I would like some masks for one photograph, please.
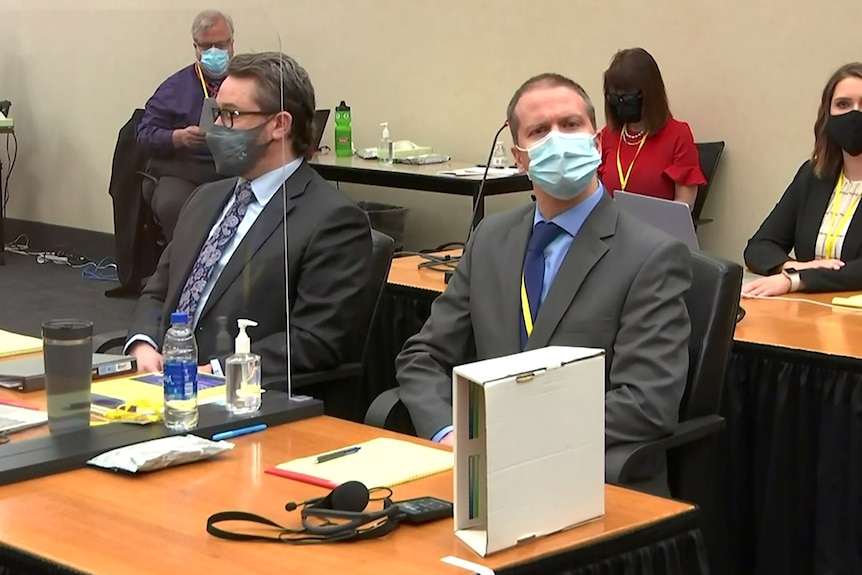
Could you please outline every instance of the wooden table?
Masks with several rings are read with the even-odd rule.
[[[736,327],[735,341],[852,358],[862,359],[862,309],[840,307],[829,305],[833,297],[855,295],[850,293],[833,294],[789,294],[783,298],[741,299],[741,305],[747,313]],[[388,278],[388,284],[430,292],[440,293],[445,290],[444,275],[441,271],[417,267],[424,260],[420,255],[394,259]],[[458,256],[459,249],[440,254]]]
[[[458,170],[468,168],[475,168],[475,165],[453,161],[439,164],[423,165],[416,165],[396,163],[391,166],[382,165],[376,159],[366,160],[355,156],[339,158],[333,154],[316,154],[309,164],[324,178],[331,181],[360,184],[383,187],[433,192],[472,197],[475,212],[474,225],[484,217],[484,197],[531,190],[532,186],[526,174],[488,178],[483,190],[482,197],[477,196],[482,175],[472,176],[462,176],[440,175],[442,171]]]
[[[263,473],[264,467],[385,435],[421,443],[428,442],[332,418],[318,417],[232,440],[236,449],[213,460],[135,477],[88,468],[4,487],[0,492],[0,542],[6,546],[88,573],[169,573],[180,569],[187,575],[237,572],[266,575],[277,573],[350,573],[356,575],[386,573],[466,573],[439,561],[443,557],[454,556],[496,569],[529,561],[570,548],[589,545],[693,511],[691,505],[610,486],[606,490],[606,515],[598,520],[482,559],[454,537],[451,519],[414,527],[405,525],[385,539],[349,544],[297,546],[225,541],[209,536],[204,529],[208,516],[223,510],[244,510],[263,515],[288,526],[299,526],[299,514],[284,512],[284,504],[326,494],[324,489]],[[429,494],[452,501],[452,473],[448,472],[393,488],[395,501]]]

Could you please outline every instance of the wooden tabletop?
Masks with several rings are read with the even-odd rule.
[[[783,298],[742,299],[740,304],[746,313],[742,321],[736,325],[735,341],[862,359],[862,309],[833,306],[830,301],[837,296],[845,297],[856,294],[844,293],[824,294],[791,294]]]
[[[745,318],[736,326],[735,341],[862,359],[862,309],[830,306],[833,297],[855,295],[848,293],[832,293],[828,294],[790,294],[781,298],[741,299],[741,305],[746,311]],[[409,256],[393,260],[387,283],[439,293],[446,289],[443,271],[419,268],[418,264],[426,260],[418,256]],[[452,250],[442,255],[457,255],[461,250]]]
[[[326,494],[324,489],[263,473],[268,466],[383,436],[430,444],[424,441],[328,417],[317,417],[233,440],[236,449],[210,461],[165,470],[137,477],[88,468],[4,487],[0,492],[0,542],[87,573],[169,573],[180,568],[187,575],[237,572],[266,575],[287,571],[291,573],[350,573],[357,575],[389,573],[458,574],[465,572],[440,562],[442,557],[453,556],[494,568],[522,563],[653,524],[693,509],[690,505],[611,486],[606,487],[606,515],[599,520],[483,558],[479,557],[454,536],[451,519],[418,526],[405,525],[386,538],[355,543],[301,546],[278,544],[223,541],[206,534],[206,518],[219,511],[242,510],[262,515],[289,527],[299,527],[298,512],[286,513],[283,504]],[[452,500],[452,472],[448,472],[395,487],[394,500],[430,495]]]

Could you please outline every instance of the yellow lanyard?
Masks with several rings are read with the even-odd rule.
[[[846,211],[840,221],[836,222],[838,215],[844,179],[844,175],[842,170],[833,193],[833,197],[832,214],[829,231],[826,235],[824,246],[824,257],[828,259],[839,257],[835,252],[835,245],[842,230],[844,230],[848,222],[852,217],[862,197],[862,195],[858,195]]]
[[[199,64],[196,64],[195,67],[197,74],[202,87],[205,98],[210,97],[210,93],[206,83],[201,69]]]
[[[625,127],[621,130],[619,143],[616,155],[616,161],[621,188],[621,190],[625,191],[634,165],[647,137],[646,133],[643,135],[636,151],[635,155],[630,164],[625,174],[623,172],[620,155],[620,151],[623,145],[623,135],[625,131]]]
[[[520,292],[521,298],[522,313],[527,336],[529,338],[533,329],[533,319],[531,313],[530,306],[523,274],[522,275],[521,288]]]

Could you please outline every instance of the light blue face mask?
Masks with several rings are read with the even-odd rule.
[[[595,143],[595,135],[583,132],[565,133],[554,130],[522,151],[526,151],[530,158],[528,176],[536,185],[555,198],[562,200],[572,199],[584,191],[596,173],[601,162],[601,157]]]
[[[230,59],[228,51],[220,48],[213,47],[201,53],[200,64],[208,75],[216,78],[220,78],[226,73]]]

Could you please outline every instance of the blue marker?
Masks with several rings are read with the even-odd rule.
[[[253,426],[217,433],[212,438],[213,441],[217,441],[226,440],[264,430],[267,428],[267,424],[258,424]]]

